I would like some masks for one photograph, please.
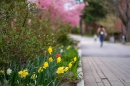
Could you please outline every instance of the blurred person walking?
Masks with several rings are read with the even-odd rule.
[[[101,45],[100,44],[101,48],[103,45],[104,39],[106,35],[107,35],[104,27],[102,26],[100,26],[97,31],[97,33],[98,33]]]

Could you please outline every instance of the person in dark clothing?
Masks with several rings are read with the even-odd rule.
[[[103,26],[101,26],[98,28],[99,40],[100,38],[101,48],[103,45],[105,35],[106,37],[106,32]]]

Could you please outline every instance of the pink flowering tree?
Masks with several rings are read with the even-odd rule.
[[[84,3],[80,3],[80,4],[75,2],[74,0],[30,0],[28,1],[32,1],[32,2],[37,4],[39,7],[45,11],[46,9],[46,11],[50,11],[51,17],[54,21],[57,17],[60,17],[61,18],[63,22],[69,23],[72,27],[74,27],[78,25],[80,20],[80,16],[83,10],[85,5]]]

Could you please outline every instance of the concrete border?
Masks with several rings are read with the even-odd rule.
[[[84,81],[83,77],[82,64],[81,60],[80,58],[79,65],[80,67],[78,69],[79,77],[81,78],[80,82],[77,83],[77,86],[84,86]],[[78,49],[78,54],[81,59],[82,55],[82,54],[80,49]],[[79,47],[78,46],[78,48],[79,48]]]

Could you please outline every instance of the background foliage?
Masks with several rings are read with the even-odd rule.
[[[111,14],[108,15],[103,19],[98,22],[99,24],[104,26],[106,30],[109,35],[114,35],[115,32],[117,32],[115,28],[115,25],[117,21],[117,17],[115,15]]]

